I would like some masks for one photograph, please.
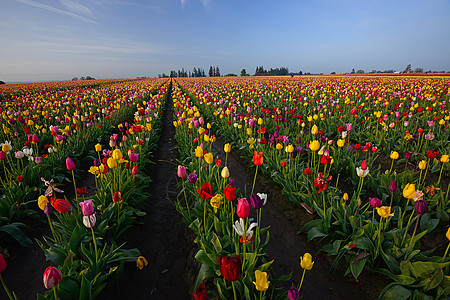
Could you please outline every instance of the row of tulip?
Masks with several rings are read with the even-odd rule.
[[[197,105],[227,139],[250,158],[255,150],[263,152],[265,161],[262,170],[282,187],[287,197],[293,204],[300,205],[318,218],[305,225],[302,230],[308,232],[308,240],[318,238],[325,243],[320,252],[336,257],[333,267],[344,257],[348,262],[348,273],[353,275],[356,280],[364,269],[389,276],[395,281],[386,287],[380,296],[391,297],[427,296],[442,297],[450,293],[450,285],[446,268],[450,263],[446,255],[431,256],[433,251],[419,242],[431,232],[444,231],[449,218],[450,208],[448,189],[441,179],[448,181],[449,160],[448,101],[449,80],[440,79],[322,78],[299,79],[246,79],[193,81],[188,79],[179,81],[192,96],[193,105]],[[405,153],[405,159],[400,159],[400,153]]]
[[[196,282],[193,295],[195,299],[206,299],[208,293],[222,299],[285,299],[287,294],[289,299],[298,299],[302,283],[297,287],[291,287],[288,292],[276,287],[278,283],[289,280],[290,276],[277,277],[271,267],[273,261],[267,257],[266,250],[269,243],[269,227],[263,227],[261,212],[267,200],[267,194],[254,191],[255,181],[250,191],[236,191],[235,181],[228,167],[228,155],[232,150],[230,144],[224,145],[223,153],[214,153],[212,145],[217,141],[211,130],[211,125],[207,122],[199,109],[193,103],[189,97],[178,85],[174,85],[172,94],[174,103],[176,136],[182,164],[178,166],[177,174],[181,181],[182,191],[177,207],[187,225],[194,231],[199,249],[195,257],[202,264]],[[255,152],[251,161],[256,167],[255,178],[259,167],[265,164],[262,152]],[[306,271],[313,267],[312,256],[307,253],[301,259],[300,266]],[[207,292],[205,285],[206,278],[212,278],[216,289]],[[220,158],[224,153],[225,159]]]
[[[132,102],[148,96],[162,81],[153,81],[136,81],[99,85],[92,87],[75,87],[68,89],[33,90],[33,93],[4,94],[5,99],[0,105],[2,131],[0,132],[1,140],[0,160],[2,165],[0,169],[0,190],[2,197],[0,204],[0,226],[6,223],[13,223],[5,225],[4,229],[21,224],[13,221],[35,213],[35,207],[34,202],[44,184],[43,178],[49,182],[51,177],[56,183],[62,183],[66,177],[72,177],[63,166],[65,158],[70,156],[78,165],[87,154],[86,149],[92,149],[95,144],[102,139],[102,135],[110,135],[111,130],[133,113]],[[17,230],[11,231],[22,245],[31,246],[31,241],[25,237]]]
[[[46,216],[53,236],[44,238],[44,243],[38,242],[45,254],[47,259],[59,267],[49,267],[44,274],[44,284],[46,288],[54,290],[42,295],[38,295],[38,299],[92,299],[110,282],[114,281],[119,275],[126,261],[136,261],[140,269],[147,263],[136,248],[127,250],[116,244],[116,240],[125,230],[131,226],[136,216],[144,215],[138,208],[148,196],[142,189],[149,183],[150,178],[138,170],[145,169],[149,162],[150,152],[155,145],[160,133],[160,112],[167,97],[168,84],[166,84],[159,89],[157,94],[152,95],[156,87],[164,81],[148,81],[139,83],[129,98],[126,94],[117,95],[119,99],[123,99],[123,107],[110,115],[110,120],[120,121],[124,119],[133,119],[132,123],[118,124],[110,123],[118,133],[113,134],[106,141],[109,147],[103,150],[100,143],[89,149],[77,149],[82,153],[89,151],[94,164],[89,171],[95,176],[96,194],[90,199],[85,199],[86,187],[76,187],[75,172],[79,163],[75,163],[69,156],[64,160],[67,171],[71,173],[75,192],[75,199],[68,200],[62,196],[63,191],[57,187],[53,180],[44,180],[46,190],[37,200],[39,207]],[[128,154],[129,160],[124,159],[123,152]],[[11,299],[16,295],[7,292]],[[128,92],[132,92],[134,88],[128,87]],[[109,134],[104,127],[103,134]],[[82,223],[87,229],[83,229]]]

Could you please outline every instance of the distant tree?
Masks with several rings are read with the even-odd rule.
[[[225,75],[227,77],[232,77],[237,76],[237,75],[233,73],[230,73]]]
[[[299,70],[298,75],[303,75],[303,73],[304,72],[300,71]]]
[[[95,78],[91,76],[86,76],[86,80],[95,80]]]
[[[0,84],[7,84],[5,82],[0,80]]]
[[[353,68],[351,72],[351,74],[355,74],[355,69]]]
[[[74,77],[73,79],[72,77],[72,81],[78,81],[79,80],[78,77]]]
[[[336,74],[336,72],[332,71],[334,72],[329,73],[332,75]]]
[[[364,70],[357,70],[357,72],[355,73],[360,74],[364,74],[365,73]]]
[[[215,76],[214,73],[213,67],[211,66],[210,65],[209,72],[209,77],[211,77]]]
[[[411,64],[408,64],[405,70],[403,71],[406,73],[411,72],[412,71]]]
[[[247,76],[246,70],[244,69],[242,69],[240,75],[241,76]]]
[[[375,70],[373,70],[369,73],[373,73],[371,74],[377,73],[377,70],[373,69]]]
[[[418,68],[420,67],[414,69],[414,73],[423,73],[424,69],[423,71],[423,68]]]
[[[216,66],[215,71],[215,76],[220,77],[221,75],[220,76],[220,71],[218,66]]]

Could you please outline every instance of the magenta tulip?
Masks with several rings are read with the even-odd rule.
[[[67,170],[71,171],[75,169],[76,168],[75,164],[69,156],[66,160],[66,166]]]
[[[236,212],[239,217],[243,219],[247,218],[249,216],[250,212],[250,205],[246,198],[242,198],[238,200],[237,208]]]

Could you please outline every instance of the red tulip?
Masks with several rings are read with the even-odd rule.
[[[134,175],[134,176],[138,174],[138,166],[136,165],[135,164],[132,168],[132,175]]]
[[[207,182],[206,182],[202,184],[201,189],[197,189],[197,191],[203,199],[207,200],[208,199],[212,198],[215,194],[212,194],[212,190],[211,185]]]
[[[262,152],[254,151],[253,162],[256,165],[262,165],[263,161],[263,157]]]
[[[51,205],[60,213],[68,212],[70,210],[71,206],[69,202],[63,199],[55,199],[55,197],[52,197],[51,200]]]
[[[235,200],[236,196],[236,188],[234,187],[228,186],[226,187],[225,187],[223,191],[224,193],[225,198],[229,201],[231,201]]]
[[[2,274],[5,270],[7,266],[6,262],[2,254],[0,254],[0,274]]]
[[[121,195],[120,191],[116,191],[118,192],[114,192],[112,198],[113,202],[115,202],[116,203],[121,201]]]
[[[75,169],[76,167],[74,163],[69,156],[66,160],[66,166],[67,170],[71,171]]]
[[[22,175],[18,175],[16,179],[18,182],[23,182],[24,180],[24,176]]]
[[[193,294],[195,300],[206,300],[207,298],[207,293],[205,285],[201,284],[196,290]]]
[[[222,163],[221,159],[219,157],[217,160],[216,158],[215,165],[219,167],[220,167]]]
[[[62,279],[62,275],[61,271],[57,268],[52,266],[48,266],[43,275],[43,281],[45,288],[50,289],[54,286],[60,283]]]
[[[436,158],[439,154],[439,153],[434,151],[428,150],[427,153],[427,157],[431,159],[432,159]]]
[[[281,161],[280,163],[281,167],[284,167],[282,168],[286,167],[287,163],[286,161]]]
[[[304,170],[304,174],[308,176],[309,175],[311,174],[311,170],[309,168],[305,168]]]
[[[246,198],[242,198],[238,200],[238,203],[236,211],[237,215],[241,218],[244,219],[248,217],[250,213],[250,205],[247,199]]]
[[[363,170],[367,170],[367,164],[365,160],[364,159],[361,165],[361,169]]]
[[[242,264],[240,255],[237,255],[233,257],[229,256],[229,257],[223,255],[219,255],[219,269],[223,277],[228,281],[234,281],[238,280],[241,276],[242,272]]]

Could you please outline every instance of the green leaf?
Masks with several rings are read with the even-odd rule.
[[[22,247],[26,247],[29,248],[33,247],[33,243],[19,228],[19,226],[23,226],[25,224],[16,222],[11,224],[4,225],[0,227],[0,231],[2,231],[8,234],[16,240]]]
[[[313,227],[308,233],[308,241],[310,241],[315,238],[319,237],[323,237],[328,235],[327,234],[323,232],[321,228],[317,227]]]
[[[439,223],[439,219],[431,219],[430,213],[425,213],[427,214],[422,215],[420,221],[420,227],[421,231],[428,230],[428,232],[430,232],[436,228]]]
[[[85,276],[82,276],[82,279],[80,293],[79,299],[91,300],[93,299],[92,294],[91,288],[91,284],[89,280],[87,280]]]
[[[196,259],[202,263],[210,267],[212,267],[214,266],[214,262],[212,261],[211,260],[208,255],[204,250],[200,249],[195,256],[195,260]]]
[[[195,284],[194,289],[195,291],[205,279],[211,277],[216,277],[216,275],[213,269],[205,264],[202,264],[198,273]]]
[[[405,288],[398,284],[394,283],[389,285],[384,289],[380,295],[379,299],[386,300],[405,300],[410,298],[411,296],[411,291]]]
[[[367,260],[368,260],[368,257],[366,257],[359,260],[355,263],[350,263],[350,270],[352,274],[355,278],[357,280],[362,271],[363,270]],[[353,256],[353,261],[355,261],[357,256],[355,256],[357,255]]]

